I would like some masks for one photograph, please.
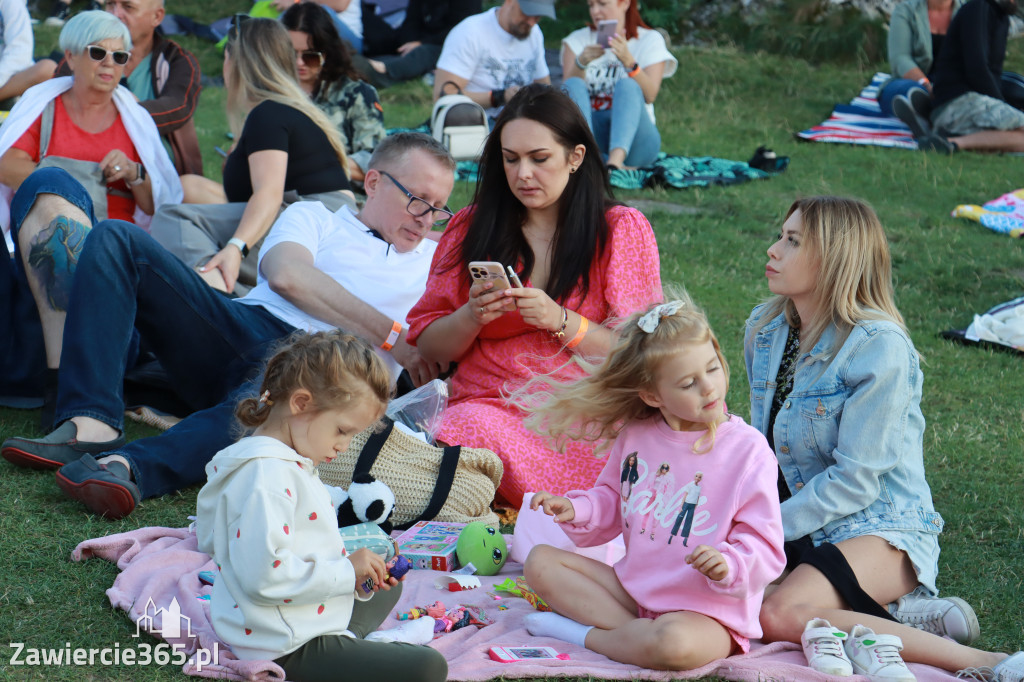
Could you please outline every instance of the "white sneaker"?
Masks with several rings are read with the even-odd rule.
[[[877,634],[868,627],[861,625],[854,625],[844,646],[852,664],[854,673],[867,676],[872,682],[916,682],[916,677],[910,672],[899,653],[902,649],[902,641],[897,635]]]
[[[994,668],[988,667],[972,667],[958,671],[956,679],[971,680],[979,682],[1024,682],[1024,650],[1014,654],[1005,659]]]
[[[977,617],[971,606],[962,599],[954,597],[945,598],[933,597],[915,591],[888,605],[889,613],[900,622],[906,625],[942,636],[947,636],[962,644],[970,644],[980,637],[980,629]]]
[[[801,637],[802,648],[809,666],[814,670],[826,674],[843,677],[852,675],[853,669],[851,662],[847,656],[843,646],[843,640],[847,639],[847,634],[833,627],[826,619],[814,618],[807,623]]]

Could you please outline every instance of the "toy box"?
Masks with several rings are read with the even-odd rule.
[[[459,535],[466,524],[430,521],[420,521],[412,526],[396,539],[398,551],[412,562],[413,569],[429,569],[441,571],[452,571],[458,567],[458,560],[456,554],[456,545]]]

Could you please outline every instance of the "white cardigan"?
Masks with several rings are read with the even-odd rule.
[[[113,95],[114,104],[150,178],[155,210],[165,203],[182,203],[183,192],[179,177],[161,141],[159,133],[151,116],[136,100],[133,94],[125,87],[118,85]],[[5,154],[40,116],[48,103],[72,87],[73,76],[53,78],[28,89],[14,107],[0,128],[0,157]],[[0,184],[0,220],[9,253],[15,252],[10,234],[10,204],[14,191],[8,186]],[[133,222],[143,228],[148,228],[151,217],[136,206]]]

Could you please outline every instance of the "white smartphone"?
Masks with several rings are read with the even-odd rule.
[[[490,281],[494,282],[494,286],[493,290],[499,291],[513,288],[506,274],[505,269],[500,263],[489,261],[473,261],[468,264],[471,277],[474,281],[479,281],[483,282]]]
[[[615,34],[617,32],[618,24],[618,20],[603,20],[598,23],[597,32],[597,44],[603,48],[608,48],[610,44],[610,40]]]
[[[534,661],[543,660],[569,660],[569,654],[559,653],[551,647],[506,647],[496,646],[490,648],[489,653],[491,659],[500,662]]]

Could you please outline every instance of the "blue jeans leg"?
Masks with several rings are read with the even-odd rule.
[[[651,166],[657,158],[660,148],[660,135],[646,108],[646,104],[642,90],[635,80],[627,77],[616,82],[613,95],[608,142],[608,150],[621,148],[626,151],[625,165],[636,167]]]
[[[261,308],[232,301],[208,286],[200,277],[139,228],[123,221],[107,220],[94,227],[83,250],[76,272],[65,327],[56,416],[57,423],[75,416],[92,417],[119,429],[123,422],[123,373],[135,327],[175,384],[176,392],[194,409],[204,409],[218,403],[262,361],[268,343],[289,333],[293,329]]]
[[[594,131],[592,119],[592,109],[589,91],[585,82],[582,78],[576,77],[572,77],[565,80],[560,88],[576,103],[589,127]]]
[[[878,101],[882,114],[889,117],[895,117],[892,105],[893,99],[898,95],[909,96],[910,90],[917,89],[925,90],[920,84],[913,80],[900,78],[894,78],[884,83],[878,94]]]

